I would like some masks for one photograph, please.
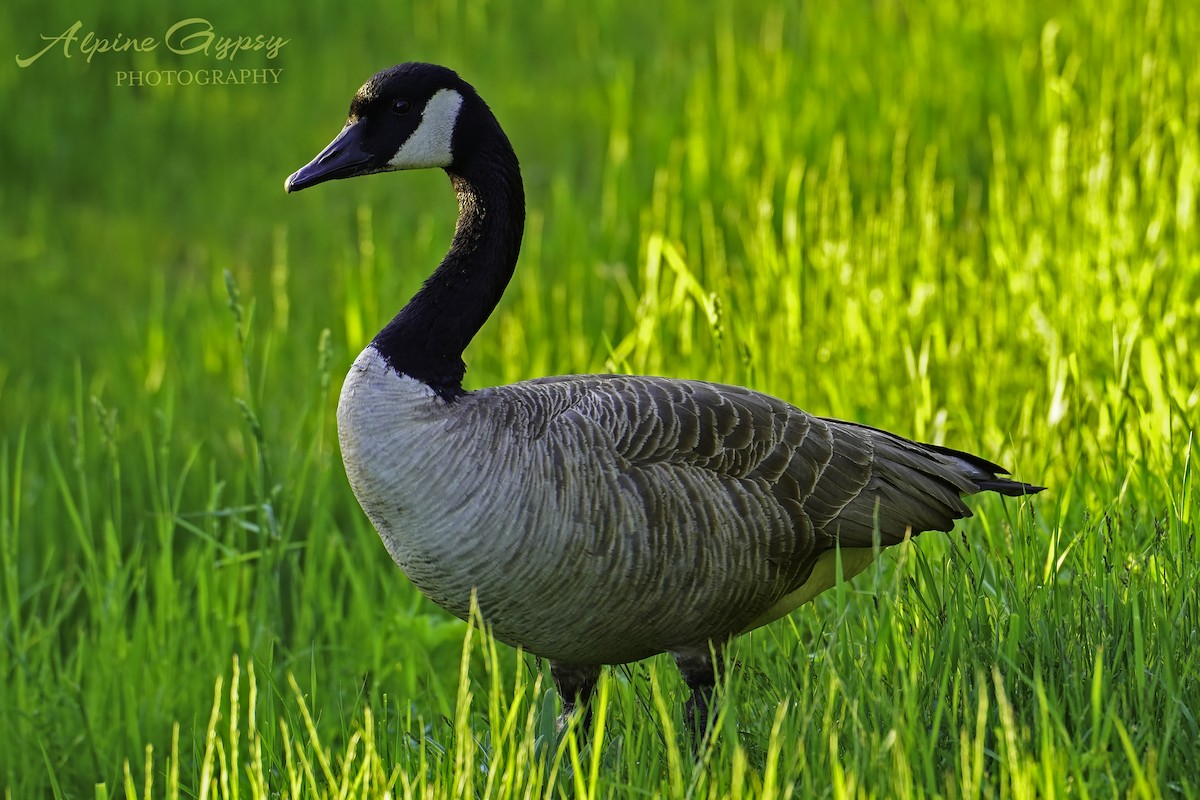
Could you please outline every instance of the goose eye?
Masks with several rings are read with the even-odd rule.
[[[394,101],[393,106],[394,112],[399,115],[406,115],[411,109],[412,105],[409,100],[401,98]]]

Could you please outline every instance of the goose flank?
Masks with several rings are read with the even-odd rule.
[[[549,660],[566,715],[591,693],[602,667],[672,652],[692,692],[686,715],[704,730],[722,647],[729,637],[771,622],[835,584],[838,548],[845,579],[871,563],[875,542],[887,547],[926,530],[951,531],[955,520],[972,514],[961,498],[984,490],[1017,497],[1043,488],[1001,477],[1003,468],[969,453],[915,442],[867,426],[812,416],[781,400],[744,388],[697,381],[618,375],[561,376],[465,391],[463,352],[495,307],[514,272],[523,232],[525,201],[517,157],[492,112],[471,86],[446,67],[409,62],[377,73],[353,96],[347,121],[334,141],[284,183],[289,193],[334,179],[405,169],[442,168],[457,196],[460,217],[448,253],[423,286],[357,357],[344,383],[338,409],[339,438],[349,483],[394,561],[420,590],[449,612],[466,619],[473,593],[496,638]]]

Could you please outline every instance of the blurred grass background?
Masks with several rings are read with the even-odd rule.
[[[441,173],[377,177],[287,198],[281,183],[340,129],[352,91],[382,65],[425,59],[455,67],[493,107],[522,159],[530,210],[522,263],[504,302],[467,353],[469,386],[554,374],[616,369],[744,383],[807,408],[984,454],[1053,489],[1030,504],[983,499],[955,537],[928,536],[877,571],[741,643],[725,734],[701,768],[674,770],[646,673],[660,670],[668,708],[683,696],[663,665],[619,671],[612,687],[618,731],[587,791],[706,794],[1045,796],[1054,793],[1192,796],[1198,791],[1196,493],[1191,464],[1200,392],[1200,291],[1196,198],[1200,174],[1200,14],[1190,3],[750,2],[434,2],[311,8],[203,3],[174,10],[141,1],[97,9],[15,0],[0,11],[0,95],[8,112],[0,133],[0,626],[0,783],[10,797],[92,795],[94,786],[148,785],[232,796],[255,762],[276,793],[295,753],[339,753],[358,733],[378,737],[382,776],[440,793],[482,774],[508,774],[496,791],[524,791],[486,727],[509,702],[543,719],[541,700],[505,688],[536,664],[476,652],[466,675],[488,704],[465,705],[457,692],[464,627],[424,601],[393,567],[343,481],[332,414],[344,367],[436,264],[453,230],[455,208]],[[118,88],[116,69],[222,69],[217,59],[158,51],[65,57],[55,49],[24,70],[14,64],[78,20],[97,35],[155,36],[189,16],[208,18],[218,35],[278,35],[289,39],[275,60],[244,52],[229,66],[283,69],[278,85]],[[261,700],[251,716],[222,694],[224,763],[211,750],[214,682],[231,685],[233,655],[256,667]],[[236,730],[262,749],[239,770]],[[533,770],[533,793],[574,792]],[[476,737],[488,768],[459,756]],[[205,764],[227,782],[203,783]]]

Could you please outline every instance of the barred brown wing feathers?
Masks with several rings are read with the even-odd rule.
[[[951,530],[955,520],[972,514],[961,496],[989,490],[1018,495],[1040,488],[996,477],[1001,468],[983,459],[943,447],[920,444],[865,425],[815,417],[774,398],[744,388],[693,381],[625,376],[573,376],[529,382],[543,392],[542,407],[533,415],[548,421],[561,413],[575,424],[602,429],[617,455],[633,469],[645,469],[656,464],[705,471],[734,484],[743,481],[766,484],[780,511],[793,521],[794,536],[816,537],[822,550],[838,541],[842,546],[869,547],[877,540],[885,546],[926,530]]]

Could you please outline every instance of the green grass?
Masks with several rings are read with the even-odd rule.
[[[112,70],[221,66],[158,52],[0,64],[0,172],[0,788],[6,797],[530,796],[569,797],[1200,797],[1200,554],[1194,436],[1200,411],[1200,8],[1188,3],[650,3],[398,3],[301,13],[283,5],[167,12],[148,1],[92,12],[22,0],[0,12],[0,41],[22,56],[78,19],[99,34],[156,35],[183,16],[208,16],[220,33],[283,34],[279,86],[115,88]],[[616,369],[744,383],[807,408],[980,453],[1051,489],[1028,502],[981,498],[952,535],[927,534],[788,618],[738,641],[714,743],[694,764],[680,730],[684,688],[666,658],[612,671],[590,745],[553,737],[554,700],[543,665],[469,631],[422,598],[393,566],[344,483],[332,414],[346,365],[437,262],[453,228],[454,202],[441,174],[383,175],[286,198],[281,181],[336,133],[354,87],[381,66],[410,58],[449,63],[475,84],[497,113],[522,157],[530,208],[523,259],[506,299],[467,353],[470,386],[551,374]]]

